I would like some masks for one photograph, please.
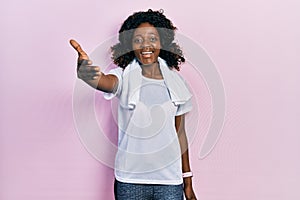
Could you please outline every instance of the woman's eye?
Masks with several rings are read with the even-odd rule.
[[[142,39],[138,38],[135,38],[133,42],[139,44],[143,42]]]
[[[153,37],[151,38],[150,39],[151,42],[156,42],[157,40],[157,38],[155,37]]]

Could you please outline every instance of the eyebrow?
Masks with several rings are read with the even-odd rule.
[[[151,32],[149,33],[147,33],[147,35],[151,35],[152,34],[156,36],[158,36],[158,34]],[[135,37],[138,36],[142,37],[142,35],[140,34],[134,35],[136,34],[132,35]]]

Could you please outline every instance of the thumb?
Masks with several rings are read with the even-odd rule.
[[[86,60],[89,60],[89,58],[87,54],[81,47],[79,43],[73,39],[71,39],[70,42],[71,46],[78,52],[79,60],[84,60],[82,59]]]

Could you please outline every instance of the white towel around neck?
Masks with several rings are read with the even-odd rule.
[[[131,109],[135,109],[136,104],[139,100],[140,90],[142,82],[142,69],[137,60],[135,58],[125,69],[123,73],[123,84],[122,93],[120,96],[120,102],[121,106],[129,107],[127,108]],[[162,75],[165,83],[170,95],[171,101],[177,106],[186,103],[192,96],[192,95],[184,81],[178,73],[173,70],[169,67],[167,65],[166,61],[159,57],[158,60]]]

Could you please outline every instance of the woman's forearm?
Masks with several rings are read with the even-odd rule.
[[[185,119],[184,115],[180,115],[182,116],[176,116],[175,119],[175,124],[178,136],[178,138],[180,145],[181,151],[182,157],[181,155],[182,161],[182,172],[191,172],[190,163],[189,164],[189,159],[188,142],[185,129]],[[192,181],[192,177],[185,177],[184,179],[183,177],[184,186],[184,190],[186,199],[196,200],[197,199],[195,194],[193,190]]]
[[[180,115],[182,116],[177,116],[175,119],[175,123],[179,141],[181,150],[182,166],[182,172],[190,172],[191,170],[189,160],[189,158],[188,143],[185,128],[185,120],[184,115]],[[187,185],[192,183],[191,181],[191,177],[187,177],[189,178],[184,178],[184,184]]]
[[[99,72],[103,74],[99,75],[97,79],[81,79],[85,82],[92,87],[98,90],[109,93],[114,92],[118,85],[118,80],[116,76],[110,74],[106,75],[101,72]]]
[[[118,78],[114,75],[109,74],[107,75],[102,74],[100,77],[97,85],[97,89],[102,91],[105,92],[110,93],[115,91],[118,85]]]

